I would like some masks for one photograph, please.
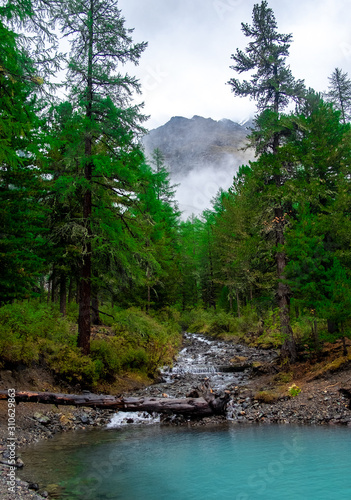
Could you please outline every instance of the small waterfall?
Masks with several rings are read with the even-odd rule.
[[[168,374],[193,374],[197,375],[204,374],[204,375],[213,374],[217,373],[219,371],[215,365],[205,364],[199,364],[193,363],[195,364],[186,364],[182,365],[178,364],[172,368],[168,369]]]
[[[151,424],[160,423],[160,414],[156,413],[151,414],[147,412],[119,412],[114,414],[109,424],[107,424],[107,428],[111,429],[116,428],[133,424],[135,425],[146,424]]]
[[[230,385],[238,385],[247,376],[245,372],[246,366],[239,370],[237,365],[231,364],[231,360],[239,351],[236,346],[228,345],[221,341],[214,341],[198,334],[185,334],[184,337],[186,342],[185,346],[179,353],[172,367],[166,366],[160,369],[161,381],[145,389],[143,392],[155,397],[160,397],[165,393],[167,397],[183,398],[194,389],[201,387],[205,379],[209,379],[210,387],[215,391],[223,391]],[[134,413],[119,412],[113,416],[108,428],[120,427],[128,425],[147,424],[160,422],[160,415],[150,415],[144,412]]]

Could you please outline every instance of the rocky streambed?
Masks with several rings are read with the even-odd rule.
[[[185,334],[184,349],[180,353],[173,367],[162,370],[160,381],[142,391],[136,391],[136,395],[146,394],[157,397],[177,397],[196,396],[196,388],[200,388],[205,383],[216,393],[226,392],[230,397],[226,415],[205,418],[191,425],[205,425],[211,422],[227,420],[240,424],[249,423],[272,424],[346,425],[351,426],[350,397],[347,397],[339,390],[351,381],[351,371],[343,371],[330,374],[324,378],[298,381],[299,394],[294,398],[287,391],[294,381],[286,381],[279,373],[277,351],[258,349],[230,342],[210,339],[200,335]],[[180,423],[185,420],[178,417],[160,417],[163,422]]]
[[[301,392],[295,397],[288,396],[288,388],[292,381],[284,380],[277,367],[278,355],[276,351],[253,348],[232,342],[206,338],[200,335],[185,334],[183,348],[180,352],[173,366],[162,369],[157,383],[127,395],[152,397],[173,398],[198,397],[204,386],[216,394],[226,394],[229,400],[225,415],[208,417],[198,420],[190,420],[189,417],[151,415],[143,413],[116,413],[112,410],[78,409],[71,407],[49,408],[45,405],[19,403],[16,412],[16,447],[18,451],[16,467],[21,468],[20,449],[23,445],[42,439],[49,438],[58,433],[96,427],[110,427],[155,422],[172,425],[190,425],[195,426],[226,422],[237,424],[320,424],[351,426],[351,412],[348,397],[339,390],[351,380],[351,371],[336,372],[326,378],[297,381]],[[6,484],[10,469],[8,465],[9,453],[7,446],[6,402],[1,402],[0,449],[0,498],[11,500],[32,498],[37,499],[42,498],[37,493],[39,485],[25,483],[17,478],[16,495],[9,495]],[[46,492],[41,492],[45,499]]]

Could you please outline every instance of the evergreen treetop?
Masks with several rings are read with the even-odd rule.
[[[326,95],[327,100],[333,103],[337,109],[341,112],[341,116],[343,123],[350,120],[351,116],[351,81],[348,77],[348,73],[345,73],[337,67],[329,78],[329,89]]]
[[[255,4],[253,9],[252,24],[242,23],[242,30],[245,36],[253,39],[248,44],[244,51],[237,49],[235,54],[231,56],[235,64],[230,68],[239,73],[256,70],[249,81],[245,80],[241,82],[235,78],[230,79],[228,83],[232,88],[233,93],[238,96],[247,96],[257,101],[257,106],[259,111],[270,109],[276,112],[283,110],[291,99],[299,101],[304,94],[305,89],[303,80],[295,80],[289,67],[285,64],[286,58],[289,54],[289,50],[292,34],[278,34],[276,20],[272,9],[268,7],[268,1],[264,0],[259,4]]]

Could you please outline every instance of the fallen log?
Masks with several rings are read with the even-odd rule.
[[[99,395],[91,393],[78,395],[42,392],[16,391],[15,396],[16,403],[23,402],[32,402],[48,404],[82,406],[106,409],[113,409],[117,411],[142,411],[162,413],[187,415],[197,417],[202,417],[224,413],[225,407],[228,399],[226,395],[217,397],[212,394],[208,401],[203,397],[178,399],[174,398],[118,397],[111,395]],[[0,400],[4,400],[8,399],[8,391],[0,391]]]

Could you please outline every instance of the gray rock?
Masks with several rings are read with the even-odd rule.
[[[44,425],[48,425],[51,423],[51,419],[47,416],[37,412],[32,416],[41,424]]]
[[[85,413],[83,413],[80,417],[80,421],[84,424],[89,424],[90,422],[90,416]]]

